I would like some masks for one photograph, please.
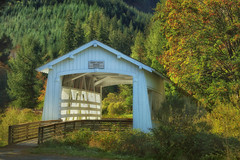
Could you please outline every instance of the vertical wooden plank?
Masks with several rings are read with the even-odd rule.
[[[66,122],[64,122],[64,130],[63,133],[64,131],[64,136],[66,136]]]
[[[56,124],[54,124],[54,136],[56,136]]]
[[[77,129],[76,128],[76,121],[74,121],[73,124],[73,130]]]
[[[28,134],[29,130],[28,132],[29,125],[26,125],[26,139],[28,139]]]
[[[101,108],[100,113],[100,119],[102,119],[102,86],[100,86],[100,110]]]
[[[12,132],[12,126],[9,126],[8,131],[8,145],[11,145],[13,142],[13,140],[12,135],[13,137]]]
[[[44,128],[40,127],[38,129],[38,144],[44,143],[43,142],[43,134],[42,129]]]

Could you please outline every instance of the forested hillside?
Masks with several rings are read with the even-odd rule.
[[[32,0],[28,1],[18,1],[9,3],[5,9],[1,17],[1,34],[5,33],[11,37],[14,46],[20,43],[22,36],[27,35],[25,34],[31,35],[39,39],[45,50],[51,49],[52,54],[57,52],[61,47],[61,40],[64,30],[64,25],[67,21],[67,16],[69,13],[73,24],[75,29],[78,22],[83,29],[87,41],[90,39],[96,38],[105,42],[112,44],[116,36],[126,36],[127,33],[130,33],[129,38],[133,38],[134,34],[134,30],[137,29],[143,30],[145,26],[150,20],[150,15],[142,13],[120,1],[100,0],[76,1],[72,0],[64,1],[37,1]],[[101,30],[104,26],[105,35],[100,34]],[[129,46],[125,50],[130,54]],[[104,38],[100,36],[105,36]]]
[[[10,65],[12,71],[9,75],[10,79],[8,84],[10,88],[15,88],[9,92],[13,99],[20,99],[27,96],[23,94],[19,95],[18,92],[26,92],[26,88],[20,87],[25,85],[25,80],[30,75],[34,75],[36,78],[36,73],[29,73],[34,72],[34,68],[68,52],[91,40],[96,39],[128,55],[131,55],[131,48],[134,42],[137,31],[143,31],[150,21],[151,15],[139,11],[133,7],[128,6],[126,3],[120,0],[57,0],[53,1],[39,0],[21,0],[19,1],[6,1],[5,6],[2,8],[0,20],[0,35],[2,38],[2,42],[9,44],[7,45],[3,45],[4,49],[2,50],[1,59],[2,66]],[[41,87],[30,90],[32,94],[24,101],[33,100],[37,101]],[[4,83],[1,84],[1,96],[6,95],[6,69],[2,74],[1,79]],[[31,64],[17,64],[21,62],[26,61],[27,53],[31,55],[35,62]],[[33,45],[29,39],[30,36],[35,42],[36,47],[41,49],[37,51],[29,49],[27,45]],[[32,84],[39,84],[39,79],[43,78],[40,74],[37,78],[30,80]],[[21,74],[24,68],[28,69],[28,74]],[[8,62],[8,57],[16,57],[16,58]],[[14,77],[22,77],[16,81]],[[2,100],[0,105],[4,105]],[[18,101],[18,105],[23,105]],[[42,57],[37,59],[33,57]],[[18,73],[18,75],[13,74]]]
[[[123,1],[132,6],[133,6],[139,10],[149,13],[153,13],[156,7],[157,2],[160,2],[158,1],[160,0],[125,0]],[[161,3],[163,0],[160,1]]]

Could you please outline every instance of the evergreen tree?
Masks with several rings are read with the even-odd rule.
[[[37,73],[35,70],[40,62],[41,58],[41,48],[38,41],[37,41],[31,37],[27,38],[23,41],[15,59],[13,58],[9,61],[9,65],[11,70],[8,73],[8,85],[9,89],[8,92],[10,96],[14,101],[13,100],[13,105],[18,107],[25,108],[34,108],[37,104],[37,98],[41,87],[41,83],[37,78]]]
[[[6,92],[7,84],[7,71],[8,69],[7,62],[10,51],[10,50],[12,47],[12,42],[10,38],[4,34],[3,34],[1,38],[0,39],[0,107],[2,107],[6,105],[9,100],[9,98]]]
[[[63,41],[62,47],[63,47],[62,49],[62,53],[60,54],[65,54],[70,51],[74,49],[74,25],[72,21],[72,15],[70,14],[68,14],[66,18],[66,20],[64,26],[63,39],[62,43]]]
[[[122,33],[122,32],[119,28],[118,30],[114,30],[110,32],[109,36],[109,40],[110,46],[119,51],[124,53],[125,54],[129,56],[131,52],[131,46],[133,43],[132,39],[130,38],[129,37],[128,31]]]
[[[96,32],[98,25],[98,14],[102,12],[95,12],[97,13],[92,12],[88,15],[90,16],[88,17],[86,22],[85,25],[84,30],[85,28],[85,35],[87,42],[91,41],[97,38]]]
[[[84,30],[82,28],[80,21],[78,21],[74,30],[74,35],[75,33],[74,40],[74,48],[76,48],[84,44],[85,43]]]
[[[97,36],[97,39],[102,42],[105,43],[109,42],[108,41],[109,32],[108,25],[108,19],[103,15],[102,15],[99,21],[98,27],[96,32]]]
[[[118,26],[117,19],[116,15],[111,19],[110,24],[110,31],[118,29]]]
[[[0,39],[0,62],[4,63],[5,65],[6,63],[7,62],[10,51],[10,50],[12,47],[12,42],[10,38],[11,37],[9,37],[4,34],[3,34],[1,38]]]
[[[139,31],[137,34],[134,45],[131,49],[132,51],[131,57],[133,57],[135,59],[140,61],[141,62],[145,63],[147,62],[146,51],[145,46],[144,48],[144,43],[145,39],[143,33]]]
[[[145,41],[145,47],[147,55],[147,59],[151,61],[146,63],[148,64],[148,65],[159,71],[164,74],[165,74],[165,70],[163,66],[163,65],[160,64],[158,60],[158,57],[162,55],[164,51],[164,48],[166,44],[166,39],[160,29],[161,25],[159,21],[152,21],[149,28],[148,29],[149,32],[147,37]]]

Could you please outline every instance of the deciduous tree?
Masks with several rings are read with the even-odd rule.
[[[240,101],[240,17],[240,2],[237,0],[205,0],[201,1],[197,0],[167,0],[164,6],[158,5],[154,19],[161,22],[160,29],[164,34],[167,41],[165,48],[164,54],[159,57],[159,60],[164,66],[167,71],[168,76],[177,84],[198,99],[209,106],[213,106],[216,102],[225,103],[229,103],[239,107]]]

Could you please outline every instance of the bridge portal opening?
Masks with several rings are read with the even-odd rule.
[[[95,72],[93,73],[83,73],[67,75],[62,76],[61,104],[60,110],[61,108],[60,116],[63,121],[74,120],[95,120],[102,119],[102,98],[103,88],[105,87],[123,84],[133,84],[133,80],[132,76],[120,74],[112,73],[103,73]]]

